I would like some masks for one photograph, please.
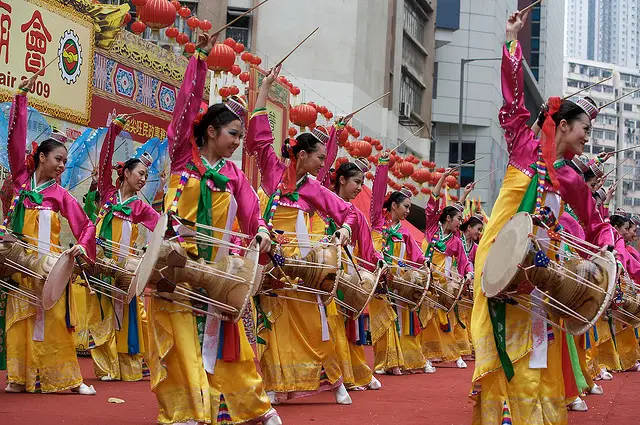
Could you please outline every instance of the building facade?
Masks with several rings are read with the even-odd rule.
[[[636,213],[640,212],[640,170],[638,166],[640,159],[640,91],[624,98],[603,108],[595,121],[590,142],[585,146],[585,151],[590,157],[601,152],[638,147],[618,154],[605,165],[605,172],[609,172],[617,165],[617,169],[608,176],[606,187],[621,179],[611,210],[620,207]],[[640,71],[607,63],[567,58],[564,69],[564,94],[569,95],[605,78],[614,76],[611,80],[590,89],[581,95],[588,94],[600,106],[608,104],[617,98],[640,87]]]

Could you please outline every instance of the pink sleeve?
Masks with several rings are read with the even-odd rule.
[[[15,95],[12,103],[9,117],[8,132],[8,156],[9,164],[15,187],[19,189],[22,184],[26,182],[29,177],[25,162],[26,153],[27,127],[27,97],[24,93]]]
[[[473,265],[469,260],[465,251],[461,239],[455,235],[454,239],[454,243],[452,247],[454,248],[458,266],[458,273],[464,277],[468,273],[473,273],[474,270]]]
[[[179,173],[183,171],[188,163],[192,160],[192,146],[190,140],[193,133],[193,122],[199,111],[203,96],[207,70],[207,65],[205,61],[199,59],[195,54],[190,60],[175,103],[172,120],[167,131],[169,156],[171,160],[171,173]]]
[[[403,238],[406,248],[406,258],[410,261],[414,263],[422,265],[426,260],[422,252],[420,247],[415,240],[407,230],[406,232],[402,232],[403,234]]]
[[[425,228],[425,233],[427,240],[431,240],[434,234],[438,227],[441,212],[440,205],[440,198],[437,198],[432,194],[428,196],[428,200],[425,209],[425,215],[426,219]]]
[[[237,180],[237,186],[234,190],[234,196],[238,204],[236,216],[241,229],[245,233],[252,235],[256,234],[259,226],[267,227],[260,213],[260,208],[259,199],[256,193],[246,177],[240,169],[235,169],[238,175]]]
[[[332,218],[339,225],[344,226],[348,226],[352,231],[357,224],[356,208],[351,204],[338,197],[335,193],[323,186],[319,182],[312,180],[308,180],[305,184],[305,186],[309,185],[309,190],[310,188],[314,196],[308,196],[307,200],[314,210],[319,212],[323,216]]]
[[[106,134],[100,153],[98,172],[98,182],[97,189],[100,194],[105,194],[115,188],[112,179],[113,161],[114,148],[115,140],[122,130],[123,126],[117,119],[113,119],[111,124]]]
[[[624,240],[622,237],[618,237],[615,243],[615,249],[617,252],[617,258],[624,266],[626,271],[632,279],[636,282],[640,282],[640,263],[633,258],[626,249],[626,245]]]
[[[578,175],[565,161],[557,170],[556,174],[559,182],[559,191],[562,199],[570,205],[579,219],[580,223],[584,229],[586,240],[591,243],[601,246],[613,245],[614,242],[610,224],[606,223],[598,211],[595,201],[590,191],[583,178]]]
[[[88,217],[76,199],[63,188],[59,188],[62,192],[62,199],[60,205],[60,214],[67,219],[72,232],[78,243],[85,249],[87,257],[91,260],[95,262],[96,254],[96,229],[95,225]]]
[[[276,154],[273,147],[273,136],[266,111],[261,111],[253,114],[250,120],[246,140],[246,147],[249,154],[256,155],[257,159],[257,164],[261,174],[261,186],[267,195],[271,195],[275,192],[284,172],[286,167]]]
[[[384,219],[383,206],[387,188],[389,163],[383,160],[379,162],[378,166],[377,166],[372,188],[372,194],[370,212],[371,228],[381,234],[383,229],[385,220]]]
[[[633,246],[627,245],[626,247],[631,257],[633,257],[636,261],[640,261],[640,254]]]
[[[352,241],[357,241],[359,254],[364,260],[375,265],[379,261],[383,259],[382,255],[375,250],[371,232],[365,217],[359,210],[356,210],[357,220],[356,228],[352,229],[354,233],[352,237]],[[372,272],[375,267],[369,267],[363,266]]]
[[[338,151],[337,134],[337,129],[335,125],[331,127],[329,140],[326,145],[327,154],[324,165],[318,174],[317,179],[324,186],[331,189],[331,185],[330,170],[334,164],[337,156]]]
[[[503,45],[503,51],[501,73],[501,82],[504,104],[499,113],[499,121],[501,126],[505,131],[505,138],[509,155],[519,157],[521,152],[516,152],[530,144],[534,138],[533,133],[527,124],[530,114],[525,106],[524,97],[524,89],[525,89],[522,65],[522,50],[519,42],[515,41],[516,44],[513,56],[507,47]]]
[[[138,218],[138,223],[142,224],[146,228],[152,232],[155,228],[157,223],[160,215],[152,206],[141,200],[139,200],[142,206],[142,210]]]

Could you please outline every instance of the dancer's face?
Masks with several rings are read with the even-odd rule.
[[[55,148],[47,154],[41,153],[39,155],[38,162],[39,160],[38,169],[46,179],[58,179],[65,170],[67,159],[67,148],[60,146]]]
[[[573,156],[582,154],[585,146],[589,141],[592,127],[589,119],[587,115],[583,113],[569,123],[563,119],[558,125],[556,131],[556,147],[563,157],[569,159],[573,158]]]
[[[483,224],[477,224],[474,226],[469,226],[467,229],[466,236],[470,239],[475,242],[479,242],[478,241],[483,228]]]
[[[132,170],[125,170],[124,174],[125,176],[125,180],[132,190],[136,192],[140,191],[145,186],[148,175],[148,171],[146,166],[141,163],[137,163]]]
[[[402,202],[398,203],[392,203],[392,220],[397,221],[403,220],[407,218],[410,212],[411,203],[410,199],[406,198]]]
[[[364,174],[360,172],[360,173],[347,179],[346,180],[344,176],[340,176],[340,196],[347,201],[350,201],[356,198],[361,191],[364,179]]]
[[[239,147],[244,136],[244,129],[240,120],[235,120],[223,126],[217,131],[213,126],[209,126],[207,130],[208,141],[207,144],[207,148],[212,149],[216,156],[223,158],[230,158],[238,147]]]
[[[325,145],[321,143],[316,144],[317,149],[310,153],[303,150],[298,153],[297,162],[297,169],[302,172],[311,174],[313,177],[317,176],[324,165],[327,153]]]

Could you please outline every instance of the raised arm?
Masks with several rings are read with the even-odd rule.
[[[282,177],[286,168],[284,164],[278,157],[273,147],[273,136],[270,125],[266,108],[266,104],[270,88],[277,77],[280,67],[271,70],[267,76],[263,79],[256,102],[256,109],[250,119],[246,139],[246,148],[249,153],[256,156],[257,164],[261,174],[261,185],[266,194],[270,196],[274,193]]]
[[[126,124],[127,116],[123,115],[120,115],[113,119],[106,134],[100,153],[98,168],[98,181],[97,186],[98,192],[104,196],[108,193],[115,187],[112,179],[113,171],[113,159],[115,140],[125,126]]]
[[[338,134],[344,127],[345,124],[339,120],[331,128],[328,141],[326,145],[327,154],[324,165],[321,169],[316,178],[320,182],[327,188],[331,189],[330,169],[334,165],[337,155],[339,146],[337,138]]]
[[[382,233],[385,221],[383,211],[384,198],[385,198],[388,180],[389,158],[389,152],[384,152],[379,159],[372,187],[372,194],[370,210],[370,214],[371,228],[378,233]]]
[[[508,19],[506,30],[506,43],[503,47],[501,74],[501,82],[504,104],[499,113],[500,126],[505,130],[505,137],[509,154],[521,145],[526,144],[534,139],[533,131],[526,125],[531,115],[525,107],[524,96],[524,79],[522,65],[523,56],[522,49],[517,39],[517,34],[524,26],[528,13],[522,15],[515,13]]]
[[[27,132],[27,93],[31,86],[28,80],[24,80],[21,84],[16,95],[14,96],[10,111],[8,126],[8,143],[7,147],[10,170],[17,188],[28,180],[28,171],[25,164]]]
[[[203,96],[207,70],[207,65],[206,61],[211,44],[215,42],[215,37],[211,39],[201,36],[197,51],[190,60],[174,106],[173,116],[167,132],[169,156],[171,160],[171,173],[176,174],[182,172],[193,157],[191,139],[193,132],[193,122],[199,111]]]

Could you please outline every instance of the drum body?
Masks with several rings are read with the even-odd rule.
[[[329,304],[336,295],[339,278],[342,274],[342,251],[340,246],[336,244],[326,244],[322,243],[317,246],[313,247],[303,259],[296,255],[285,258],[280,247],[275,251],[274,258],[283,260],[280,267],[266,266],[260,291],[270,291],[282,289],[291,289],[291,284],[311,289],[321,296],[325,305]]]
[[[355,270],[351,273],[342,273],[338,281],[338,290],[342,295],[341,303],[344,303],[347,307],[349,317],[354,320],[363,314],[370,300],[374,297],[379,283],[382,276],[385,272],[387,268],[379,268],[374,273],[359,267],[357,274]]]
[[[430,274],[424,271],[410,267],[406,267],[399,270],[388,283],[389,288],[392,293],[400,296],[403,301],[410,305],[411,311],[418,311],[423,305],[427,301],[427,297],[435,297],[429,292],[430,284]]]
[[[621,299],[617,301],[617,306],[611,309],[612,317],[635,328],[640,327],[640,290],[624,271],[620,281]]]
[[[434,267],[432,264],[431,283],[431,291],[434,295],[434,300],[448,312],[452,311],[457,302],[461,299],[464,287],[462,278],[454,271],[448,272],[446,271],[434,272]]]
[[[531,214],[522,212],[514,215],[498,234],[489,251],[482,274],[482,290],[487,297],[511,298],[522,307],[531,310],[531,298],[535,298],[550,316],[549,321],[575,335],[583,334],[596,323],[611,301],[615,286],[616,264],[613,256],[609,251],[602,254],[595,252],[587,260],[574,253],[560,250],[549,244],[548,239],[536,236],[535,232],[542,229],[534,225]],[[564,238],[561,242],[569,246],[575,245],[570,241]]]

